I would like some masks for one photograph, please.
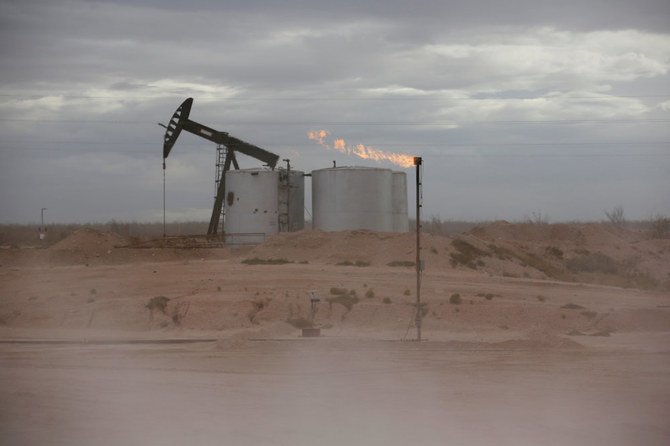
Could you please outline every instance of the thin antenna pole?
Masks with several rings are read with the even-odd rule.
[[[163,161],[162,165],[163,171],[163,238],[165,241],[166,235],[166,160],[167,155],[165,149],[165,144],[164,142],[163,153]],[[159,122],[158,125],[168,130],[168,126]],[[190,112],[190,104],[188,109]],[[167,132],[166,137],[167,139]]]
[[[421,331],[422,326],[421,301],[421,276],[423,267],[421,257],[421,241],[420,237],[421,229],[421,216],[420,216],[422,192],[421,191],[422,184],[421,179],[421,173],[422,157],[414,157],[414,164],[416,167],[416,317],[417,341],[421,342],[422,338]]]
[[[163,239],[167,238],[166,237],[166,166],[165,159],[163,159]]]

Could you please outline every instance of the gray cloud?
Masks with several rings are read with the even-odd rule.
[[[324,128],[336,137],[386,150],[421,155],[426,158],[426,212],[448,218],[520,218],[539,211],[557,220],[603,218],[603,209],[623,204],[628,216],[645,218],[654,213],[670,214],[670,180],[669,107],[670,33],[666,32],[670,7],[664,1],[518,2],[385,2],[382,10],[377,2],[153,2],[0,2],[0,130],[0,203],[3,221],[32,221],[38,209],[47,205],[56,220],[156,219],[162,205],[160,161],[162,130],[156,123],[166,121],[183,98],[195,97],[192,118],[291,158],[295,167],[308,171],[330,164],[372,164],[327,150],[307,139],[307,131]],[[214,146],[201,139],[184,134],[168,161],[169,208],[174,216],[205,218],[212,199]],[[253,160],[241,159],[244,166],[255,165]]]

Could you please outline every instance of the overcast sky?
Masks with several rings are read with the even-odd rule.
[[[327,148],[308,138],[308,131],[328,130],[327,145],[336,140],[424,158],[424,215],[452,219],[523,219],[540,215],[552,221],[604,219],[604,211],[621,205],[627,218],[648,218],[657,214],[670,215],[670,4],[667,0],[457,1],[214,1],[0,1],[0,222],[39,222],[40,208],[47,207],[47,222],[162,221],[162,129],[157,123],[166,123],[184,98],[195,98],[190,118],[291,159],[293,168],[308,171],[337,164],[398,168],[387,162],[365,160]],[[168,220],[208,220],[213,202],[215,145],[184,132],[167,159]],[[412,211],[414,169],[408,168],[410,207]],[[240,155],[241,167],[257,167],[260,162]]]

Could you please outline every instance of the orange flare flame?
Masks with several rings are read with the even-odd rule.
[[[317,142],[318,144],[323,145],[327,147],[327,144],[325,143],[325,139],[329,134],[330,133],[326,130],[317,130],[313,131],[309,131],[307,134],[308,138]]]
[[[332,144],[327,144],[326,139],[331,133],[326,130],[314,130],[307,133],[308,138],[327,148],[335,150],[348,155],[354,155],[364,159],[369,159],[377,161],[388,161],[396,165],[404,168],[408,168],[414,165],[414,157],[412,156],[400,153],[387,152],[362,144],[351,145],[347,144],[345,140],[341,138],[334,139]]]

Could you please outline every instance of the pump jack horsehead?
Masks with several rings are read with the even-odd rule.
[[[163,170],[166,165],[165,161],[180,134],[184,130],[220,145],[226,146],[226,154],[224,164],[219,181],[214,204],[207,234],[209,236],[216,236],[222,211],[223,202],[225,194],[225,174],[233,165],[235,169],[240,169],[236,157],[236,152],[258,159],[273,170],[278,162],[279,156],[261,148],[231,136],[226,132],[218,131],[189,119],[189,115],[193,102],[193,98],[187,98],[175,112],[166,127],[163,149]]]

